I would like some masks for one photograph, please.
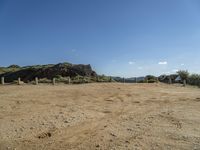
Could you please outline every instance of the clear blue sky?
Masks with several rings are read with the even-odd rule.
[[[140,76],[148,74],[152,74],[157,75],[165,73],[172,73],[179,69],[187,69],[192,72],[200,73],[200,0],[0,0],[0,66],[7,66],[11,64],[26,65],[38,64],[57,63],[66,61],[77,64],[91,64],[96,71],[100,74],[112,75],[129,77],[134,76]]]

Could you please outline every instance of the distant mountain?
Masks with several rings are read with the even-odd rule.
[[[113,80],[117,82],[124,82],[124,79],[126,83],[133,83],[140,82],[145,80],[145,77],[134,77],[128,78],[116,77],[112,77]]]
[[[87,77],[96,77],[97,75],[95,71],[93,71],[90,65],[84,65],[82,64],[76,65],[68,63],[60,63],[58,64],[38,65],[21,67],[16,65],[12,65],[8,67],[0,67],[0,77],[4,77],[6,82],[11,82],[18,79],[18,77],[20,77],[22,81],[27,82],[27,81],[31,81],[35,79],[36,78],[34,77],[51,79],[57,76],[68,77],[84,76]]]

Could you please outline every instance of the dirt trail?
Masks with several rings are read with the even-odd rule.
[[[130,150],[135,149],[139,150],[148,149],[200,149],[200,91],[198,88],[190,87],[185,88],[177,85],[153,84],[129,84],[107,83],[95,84],[73,85],[46,85],[0,86],[0,149],[23,150],[31,149],[35,150],[42,149],[40,150],[58,149],[64,150],[68,149],[83,150],[95,149],[100,150],[115,149]]]

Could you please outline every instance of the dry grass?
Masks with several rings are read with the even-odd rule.
[[[18,150],[43,149],[47,150],[52,149],[58,150],[80,149],[90,150],[99,149],[131,149],[200,149],[200,91],[198,88],[173,86],[161,84],[140,84],[94,83],[95,84],[73,85],[44,85],[0,86],[0,149],[16,149]]]

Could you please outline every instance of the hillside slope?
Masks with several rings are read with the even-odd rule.
[[[68,77],[74,77],[79,75],[80,76],[93,77],[97,76],[96,72],[92,70],[91,66],[89,65],[84,65],[82,64],[76,65],[68,63],[61,63],[54,65],[55,64],[43,65],[30,66],[22,67],[16,67],[12,66],[8,67],[1,67],[0,70],[0,77],[5,77],[5,81],[7,82],[11,82],[18,79],[19,76],[23,82],[24,81],[25,82],[34,80],[34,77],[51,79],[57,76]]]

